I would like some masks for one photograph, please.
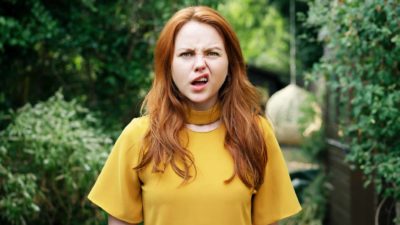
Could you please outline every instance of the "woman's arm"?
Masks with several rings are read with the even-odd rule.
[[[131,224],[120,220],[110,215],[108,215],[108,225],[140,225],[138,224]]]

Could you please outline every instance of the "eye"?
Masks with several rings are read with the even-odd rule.
[[[192,52],[183,52],[178,55],[181,57],[189,57],[194,55],[194,53]]]
[[[214,51],[211,51],[207,53],[207,55],[212,56],[220,56],[220,54],[219,53]]]

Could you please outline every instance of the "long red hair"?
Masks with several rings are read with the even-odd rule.
[[[223,39],[229,63],[228,70],[229,76],[219,91],[219,103],[221,107],[221,119],[226,129],[225,146],[233,158],[234,162],[234,170],[232,176],[224,182],[228,183],[237,175],[246,186],[257,190],[264,181],[264,176],[267,159],[266,146],[258,115],[260,115],[259,96],[255,87],[251,85],[247,77],[245,65],[238,39],[228,22],[216,11],[208,7],[198,6],[185,8],[177,12],[165,25],[158,39],[155,50],[155,77],[151,88],[144,101],[143,106],[146,110],[150,120],[149,129],[144,138],[144,145],[140,162],[136,169],[141,170],[153,161],[153,172],[164,172],[165,166],[170,165],[176,174],[182,177],[184,182],[188,182],[191,177],[189,170],[195,165],[191,154],[180,142],[181,133],[186,123],[185,116],[189,107],[188,101],[178,90],[172,81],[171,67],[174,51],[175,37],[184,24],[192,20],[210,25],[216,29]]]

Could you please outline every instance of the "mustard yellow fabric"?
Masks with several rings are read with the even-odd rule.
[[[195,125],[209,124],[219,120],[221,113],[221,109],[220,104],[216,103],[211,109],[204,111],[199,111],[192,109],[188,110],[186,115],[186,119],[189,124],[197,124]]]
[[[197,175],[190,183],[182,185],[182,179],[168,166],[163,174],[151,172],[151,166],[147,167],[144,171],[138,172],[131,168],[138,164],[139,151],[142,144],[142,139],[149,124],[149,118],[145,116],[133,120],[124,130],[116,142],[103,169],[89,195],[89,199],[112,216],[129,223],[138,223],[144,220],[146,225],[267,225],[299,212],[301,208],[291,183],[286,165],[279,147],[270,125],[264,118],[260,117],[261,124],[264,131],[268,154],[268,163],[266,167],[265,181],[258,192],[254,192],[245,186],[237,176],[229,185],[223,182],[233,174],[233,159],[224,147],[225,126],[221,125],[216,129],[208,132],[195,132],[188,129],[184,131],[189,140],[187,148],[193,155],[197,171]]]

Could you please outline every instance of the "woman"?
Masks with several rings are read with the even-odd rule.
[[[247,79],[244,62],[238,40],[229,24],[215,11],[207,7],[189,7],[179,11],[168,21],[160,35],[155,51],[155,76],[153,85],[145,100],[147,115],[133,120],[124,130],[118,139],[100,175],[89,195],[90,200],[105,210],[109,215],[109,224],[136,224],[142,221],[147,225],[260,225],[273,224],[281,219],[299,212],[301,209],[291,183],[284,160],[270,125],[260,114],[256,90]]]

